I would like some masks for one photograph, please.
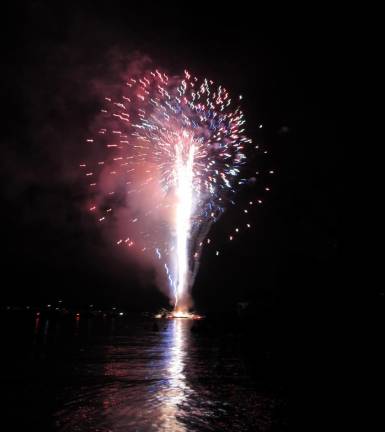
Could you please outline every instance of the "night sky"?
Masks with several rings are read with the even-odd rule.
[[[132,310],[151,310],[167,304],[167,300],[156,287],[151,271],[138,274],[136,265],[103,238],[97,225],[86,211],[86,194],[77,164],[85,154],[83,138],[99,106],[89,84],[95,80],[109,79],[134,51],[149,56],[155,65],[177,74],[187,68],[199,76],[206,76],[222,83],[234,94],[242,94],[249,135],[268,149],[270,154],[260,164],[277,171],[263,205],[254,213],[253,230],[229,245],[222,239],[223,253],[217,258],[206,249],[193,292],[197,309],[205,312],[231,310],[238,301],[250,301],[256,309],[268,309],[279,315],[323,313],[338,298],[337,269],[338,242],[337,227],[337,203],[342,192],[338,174],[339,145],[335,135],[335,60],[333,54],[332,24],[318,11],[281,10],[267,16],[256,8],[228,6],[199,6],[190,2],[175,8],[128,2],[81,3],[32,1],[13,9],[4,21],[2,44],[1,200],[2,288],[0,304],[29,304],[50,303],[60,298],[69,304],[119,305]],[[231,210],[213,228],[213,236],[219,239],[232,220]]]

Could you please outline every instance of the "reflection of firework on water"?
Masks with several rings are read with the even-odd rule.
[[[92,169],[87,168],[89,164],[82,163],[94,194],[90,210],[97,213],[100,222],[124,209],[126,234],[115,240],[117,244],[135,248],[142,253],[153,254],[162,262],[176,311],[186,311],[190,305],[189,293],[197,271],[204,240],[212,223],[218,219],[228,204],[233,202],[235,192],[247,179],[240,177],[240,168],[246,162],[245,149],[252,142],[245,134],[245,120],[239,107],[232,108],[233,103],[227,90],[206,79],[200,81],[185,71],[182,78],[171,78],[157,70],[145,73],[142,77],[130,78],[114,97],[106,97],[101,116],[103,124],[94,137],[86,141],[95,146],[93,153],[99,152],[101,158],[95,161]],[[251,224],[247,220],[243,225],[249,229]]]

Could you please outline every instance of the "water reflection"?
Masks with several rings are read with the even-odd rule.
[[[55,415],[57,431],[77,431],[120,432],[135,431],[144,432],[161,431],[165,432],[224,431],[269,430],[271,410],[271,399],[256,392],[243,375],[237,358],[227,355],[215,339],[201,338],[191,334],[192,321],[181,319],[159,321],[159,331],[154,330],[151,323],[127,324],[121,327],[122,322],[109,323],[116,329],[106,328],[106,334],[99,342],[80,349],[79,354],[73,361],[73,369],[67,372],[71,381],[59,397],[60,403]]]
[[[191,390],[186,383],[186,377],[184,372],[186,352],[187,338],[189,334],[186,330],[188,330],[187,326],[188,322],[184,320],[176,319],[170,323],[169,332],[165,334],[168,339],[168,354],[166,358],[166,370],[168,375],[168,379],[165,386],[161,387],[159,391],[158,397],[161,403],[160,411],[161,411],[160,419],[162,430],[167,431],[183,432],[187,430],[178,417],[178,410],[185,403]]]

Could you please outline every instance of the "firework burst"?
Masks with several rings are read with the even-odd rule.
[[[233,201],[236,190],[247,180],[241,177],[241,169],[246,160],[246,148],[251,146],[251,139],[246,136],[244,115],[238,104],[241,96],[234,102],[225,88],[206,79],[200,80],[185,71],[182,77],[169,77],[164,73],[150,70],[142,76],[129,78],[116,97],[106,97],[101,116],[103,125],[93,137],[86,140],[97,147],[100,157],[94,164],[81,163],[90,186],[95,191],[90,211],[96,212],[101,223],[114,214],[114,207],[131,207],[130,215],[125,222],[126,235],[116,239],[116,244],[136,248],[141,252],[151,254],[161,261],[168,281],[170,295],[176,311],[186,311],[190,305],[190,292],[198,267],[203,244],[212,223],[218,220],[228,204]],[[145,210],[137,211],[138,202],[146,202]],[[140,231],[133,229],[134,224],[141,225]],[[101,181],[103,187],[97,187]]]

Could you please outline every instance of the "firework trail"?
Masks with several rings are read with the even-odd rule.
[[[90,210],[97,213],[100,223],[113,216],[116,208],[129,208],[129,212],[125,214],[125,225],[126,233],[116,240],[117,244],[135,248],[142,253],[152,255],[162,262],[169,288],[170,295],[176,311],[186,311],[191,305],[190,291],[198,269],[203,243],[212,223],[216,221],[233,198],[237,190],[247,180],[240,177],[241,167],[246,161],[245,150],[252,142],[245,134],[245,121],[242,111],[237,105],[241,97],[234,102],[225,88],[206,79],[200,80],[185,71],[183,76],[170,78],[164,73],[155,70],[130,78],[115,97],[105,97],[105,105],[101,113],[103,125],[92,138],[88,138],[87,142],[95,146],[93,152],[98,153],[99,159],[93,163],[81,164],[94,192]],[[139,231],[132,228],[135,223],[141,226]]]

